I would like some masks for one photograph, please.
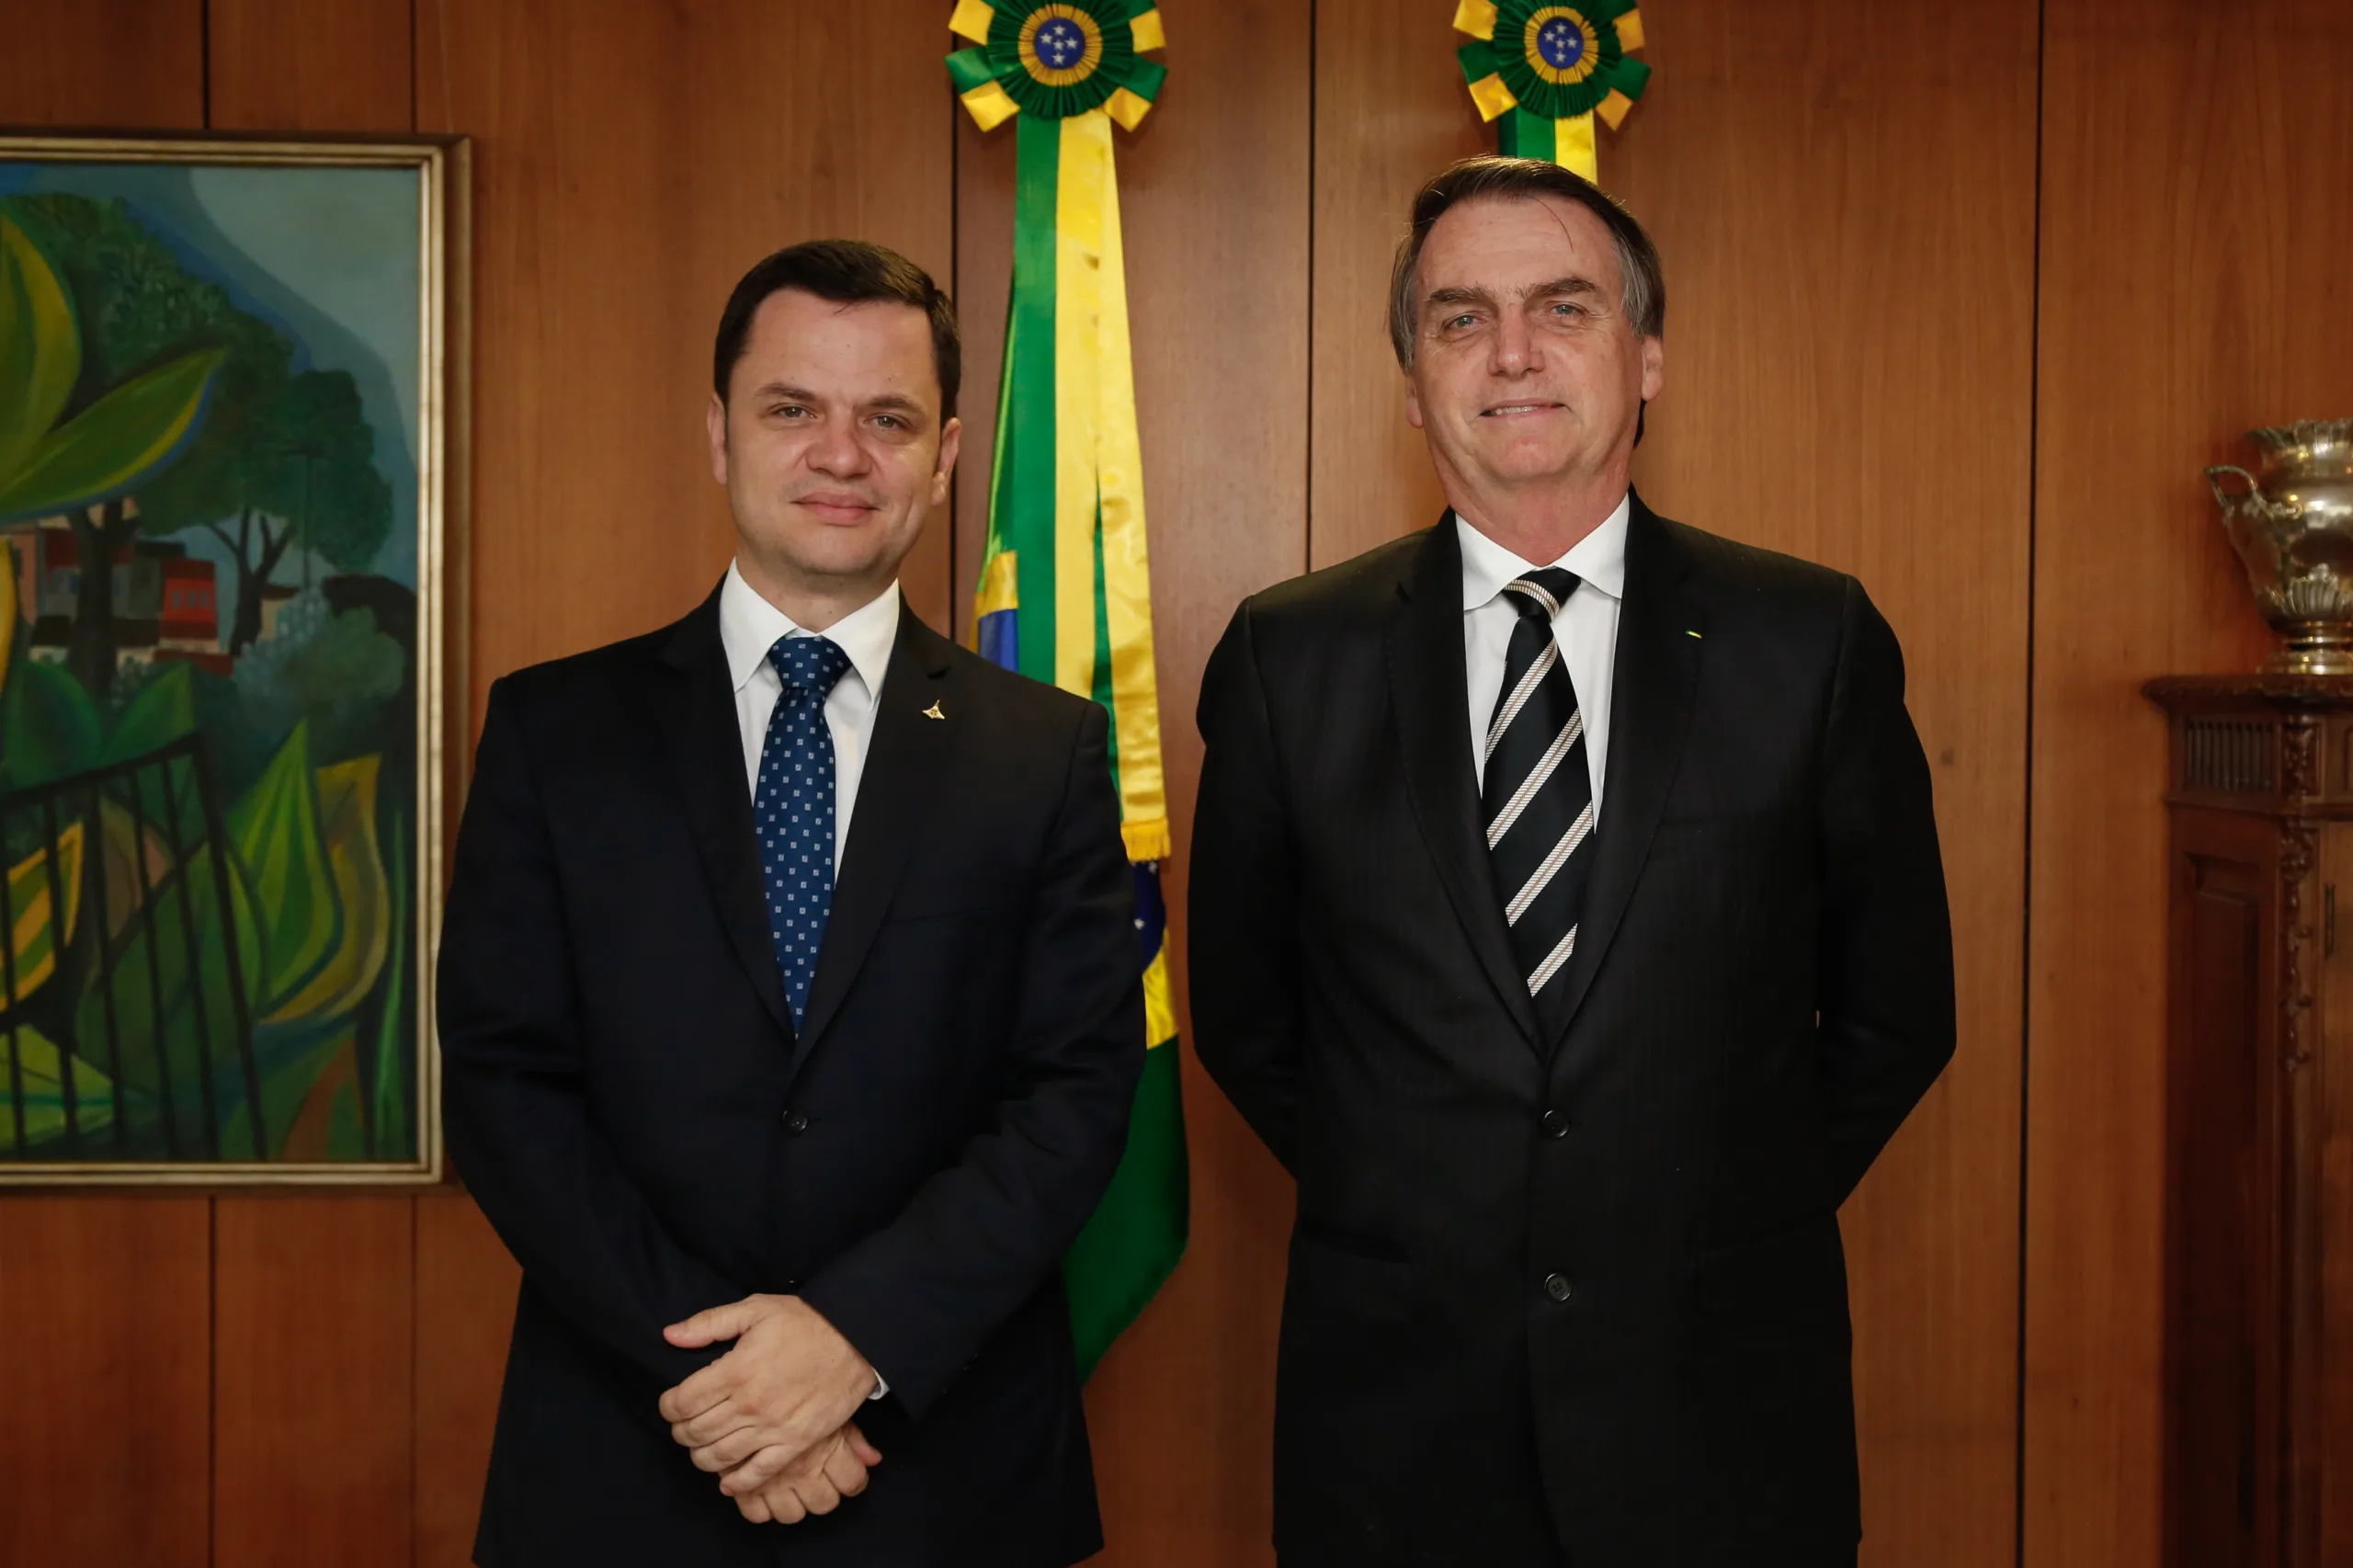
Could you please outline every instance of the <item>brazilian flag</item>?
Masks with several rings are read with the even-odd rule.
[[[1124,841],[1132,865],[1148,1051],[1124,1157],[1100,1206],[1064,1260],[1063,1270],[1082,1378],[1149,1301],[1181,1257],[1188,1232],[1188,1173],[1159,861],[1170,852],[1154,655],[1144,508],[1111,126],[1136,127],[1165,74],[1142,55],[1163,43],[1158,10],[1129,0],[961,0],[949,28],[972,43],[947,62],[963,101],[984,131],[1014,119],[1017,143],[1015,262],[984,551],[973,628],[979,651],[1000,665],[1099,701],[1108,711]]]

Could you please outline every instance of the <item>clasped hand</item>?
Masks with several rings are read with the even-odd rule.
[[[683,1348],[699,1348],[732,1338],[732,1349],[661,1396],[660,1412],[699,1468],[721,1476],[720,1488],[753,1522],[797,1522],[808,1515],[826,1513],[866,1488],[869,1469],[882,1460],[850,1418],[878,1384],[875,1370],[832,1324],[798,1297],[759,1294],[705,1311],[664,1331],[669,1344]]]

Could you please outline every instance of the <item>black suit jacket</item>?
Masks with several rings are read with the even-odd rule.
[[[441,951],[439,1005],[447,1138],[456,1165],[524,1271],[476,1552],[483,1564],[1068,1564],[1098,1548],[1100,1528],[1057,1263],[1105,1188],[1120,1152],[1145,1045],[1131,900],[1100,707],[999,670],[937,636],[904,607],[805,1017],[795,1036],[768,934],[738,727],[714,597],[672,629],[507,676],[494,686],[458,847]],[[748,1525],[667,1434],[657,1396],[718,1354],[669,1348],[663,1325],[755,1291],[800,1293],[880,1369],[893,1392],[858,1417],[885,1457],[866,1494],[801,1525]]]
[[[1199,1056],[1299,1183],[1278,1374],[1276,1537],[1286,1564],[1815,1564],[1852,1561],[1859,1529],[1846,1280],[1836,1210],[1949,1058],[1955,1040],[1949,930],[1926,763],[1905,710],[1896,641],[1852,578],[1664,521],[1635,502],[1629,532],[1606,778],[1588,899],[1555,1028],[1542,1028],[1512,960],[1484,850],[1469,744],[1459,542],[1451,521],[1245,602],[1212,655],[1199,713],[1208,744],[1191,867],[1191,995]]]

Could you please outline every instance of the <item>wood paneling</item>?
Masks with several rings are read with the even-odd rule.
[[[1180,847],[1188,839],[1201,750],[1192,717],[1201,670],[1232,610],[1245,595],[1305,568],[1311,7],[1293,0],[1262,7],[1193,6],[1169,18],[1168,85],[1139,135],[1116,132],[1149,524],[1159,693],[1172,816]],[[1109,1547],[1099,1562],[1120,1568],[1270,1562],[1273,1347],[1291,1198],[1289,1181],[1219,1093],[1188,1061],[1185,1069],[1192,1200],[1191,1245],[1172,1282],[1098,1367],[1086,1400]],[[968,344],[967,462],[958,486],[958,630],[967,629],[986,519],[986,483],[1010,267],[1014,153],[1011,126],[984,137],[965,121],[959,130],[959,290]],[[1164,865],[1181,1024],[1185,1028],[1182,855]]]
[[[412,128],[411,7],[407,0],[338,0],[324,6],[310,0],[209,0],[207,10],[212,128],[297,131],[407,131]]]
[[[1759,27],[1755,8],[1725,0],[1685,0],[1646,17],[1656,88],[1602,153],[1606,178],[1658,237],[1669,285],[1666,381],[1635,470],[1646,498],[1669,516],[1856,573],[1902,638],[1910,675],[1908,700],[1933,770],[1956,939],[1961,1038],[1955,1061],[1841,1214],[1849,1253],[1867,1563],[1916,1567],[2006,1562],[2014,1551],[2023,867],[2025,834],[2037,6],[2003,0],[1967,11],[1836,0]]]
[[[415,1375],[415,1568],[465,1568],[470,1562],[520,1272],[470,1197],[450,1189],[415,1199],[415,1300],[416,1358]]]
[[[1453,51],[1460,41],[1446,7],[1408,0],[1347,0],[1323,7],[1316,40],[1311,444],[1311,565],[1330,566],[1404,533],[1429,526],[1445,507],[1421,435],[1405,421],[1404,380],[1390,345],[1386,319],[1391,267],[1415,191],[1430,176],[1459,158],[1494,153],[1495,137],[1471,107]]]
[[[207,1568],[209,1403],[209,1203],[204,1198],[11,1198],[0,1202],[0,1412],[6,1412],[5,1463],[0,1463],[0,1532],[10,1561]]]
[[[1154,617],[1165,767],[1176,844],[1188,844],[1201,751],[1193,716],[1202,668],[1232,610],[1246,594],[1301,571],[1305,563],[1312,7],[1303,0],[1261,5],[1171,7],[1167,89],[1136,138],[1117,134],[1152,547]],[[1188,1061],[1184,1065],[1193,1209],[1189,1254],[1167,1290],[1098,1368],[1087,1399],[1110,1547],[1105,1568],[1172,1568],[1270,1562],[1273,1352],[1291,1199],[1289,1180],[1215,1087]],[[1184,995],[1186,867],[1181,856],[1164,865],[1175,984]]]
[[[78,0],[71,5],[17,0],[4,10],[7,46],[0,51],[0,125],[140,129],[188,129],[204,124],[203,0]]]
[[[952,276],[950,92],[939,62],[948,37],[935,0],[831,7],[739,0],[688,6],[604,6],[591,27],[563,0],[418,1],[419,128],[475,136],[476,318],[472,675],[475,712],[490,680],[519,665],[652,629],[690,608],[710,590],[733,551],[724,495],[710,480],[703,422],[716,318],[736,278],[765,253],[801,239],[847,233],[893,245],[942,278]],[[937,624],[946,623],[946,518],[905,574],[910,603]]]
[[[215,1199],[214,1270],[213,1562],[244,1568],[407,1568],[411,1561],[414,1313],[411,1290],[415,1198],[334,1195],[311,1198],[222,1198]]]
[[[2155,1562],[2159,1519],[2164,950],[2163,723],[2137,689],[2149,674],[2248,669],[2268,647],[2199,472],[2205,464],[2247,457],[2238,434],[2249,426],[2353,413],[2353,320],[2343,258],[2353,244],[2346,169],[2353,165],[2353,14],[2333,0],[2274,0],[2219,11],[2183,0],[2048,0],[2044,64],[2037,479],[2025,1448],[2025,1560],[2029,1568]]]
[[[226,1563],[409,1563],[414,1199],[410,1198],[216,1199],[214,1271],[213,1530],[216,1561]],[[408,131],[412,82],[407,5],[382,0],[320,7],[275,0],[210,0],[210,126],[291,132],[347,130]]]

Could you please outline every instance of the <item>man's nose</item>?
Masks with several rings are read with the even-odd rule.
[[[1491,369],[1495,374],[1515,376],[1541,369],[1540,347],[1526,321],[1516,312],[1506,312],[1499,319],[1491,358]]]
[[[807,449],[807,461],[813,470],[836,477],[848,477],[864,472],[870,465],[870,459],[853,425],[830,420],[822,429]]]

